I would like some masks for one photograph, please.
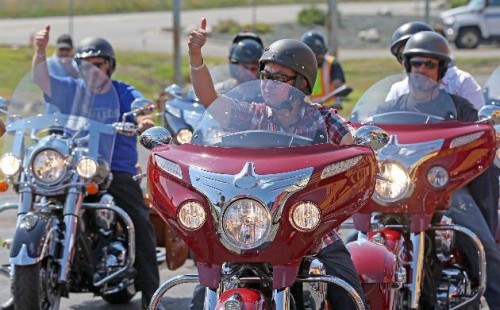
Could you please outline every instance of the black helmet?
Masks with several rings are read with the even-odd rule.
[[[420,55],[426,57],[431,57],[437,59],[439,62],[439,71],[438,78],[440,79],[444,77],[449,63],[451,59],[450,56],[450,50],[448,42],[443,36],[436,32],[432,31],[422,31],[411,36],[407,42],[403,52],[404,64],[406,72],[410,72],[411,69],[409,60],[414,56]]]
[[[420,22],[409,22],[402,25],[395,30],[392,36],[391,41],[391,45],[390,49],[392,54],[397,57],[398,51],[401,45],[405,44],[412,35],[422,31],[433,31],[432,27],[426,23]]]
[[[299,86],[302,78],[308,83],[306,89],[299,88],[304,94],[309,95],[311,94],[316,80],[317,70],[317,63],[315,55],[311,49],[304,43],[298,40],[292,39],[281,39],[271,44],[264,52],[260,59],[260,70],[263,70],[265,63],[270,62],[276,63],[295,71],[298,75],[295,84]]]
[[[74,58],[77,60],[81,59],[81,60],[92,57],[103,57],[110,62],[110,68],[108,74],[109,77],[114,71],[116,67],[116,60],[114,50],[111,44],[106,40],[102,38],[98,37],[88,37],[81,40],[78,45],[75,51]]]
[[[312,49],[312,51],[316,54],[324,54],[328,51],[328,47],[327,46],[326,41],[323,35],[317,31],[312,30],[307,32],[302,35],[301,40],[303,42]]]
[[[231,47],[238,43],[239,42],[245,39],[250,39],[256,41],[262,48],[263,50],[264,46],[263,41],[257,33],[249,31],[243,31],[241,32],[240,32],[233,38]]]
[[[243,39],[233,45],[230,51],[229,60],[230,62],[235,64],[244,63],[258,63],[258,62],[264,51],[263,46],[253,39],[247,39]]]

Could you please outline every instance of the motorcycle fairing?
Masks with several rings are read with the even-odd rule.
[[[373,200],[358,213],[367,215],[378,211],[387,213],[404,211],[412,217],[411,232],[418,232],[428,226],[435,209],[447,209],[449,200],[452,192],[468,183],[480,174],[489,166],[495,155],[492,151],[495,145],[495,134],[490,125],[455,122],[444,122],[439,124],[411,125],[387,125],[383,124],[377,125],[398,138],[398,148],[405,148],[409,144],[422,143],[438,137],[443,141],[441,149],[430,156],[424,157],[409,168],[412,172],[410,181],[413,187],[413,193],[411,197],[404,198],[396,202],[381,204]],[[433,188],[426,182],[426,172],[434,166],[442,166],[449,172],[450,180],[444,187],[439,189]],[[367,231],[370,216],[354,215],[356,229]],[[474,136],[475,140],[453,148],[455,140],[468,136]],[[384,148],[378,151],[383,154]]]
[[[266,262],[273,265],[274,273],[274,285],[278,288],[293,284],[300,263],[304,255],[319,244],[321,237],[339,225],[353,213],[364,205],[373,192],[375,169],[375,160],[371,149],[364,147],[337,147],[330,144],[322,144],[304,147],[294,147],[294,153],[287,148],[247,148],[243,149],[235,148],[210,147],[188,144],[179,146],[171,145],[159,148],[153,151],[148,163],[148,187],[153,206],[162,218],[170,224],[186,242],[195,254],[199,266],[200,282],[209,287],[217,286],[218,280],[203,276],[209,272],[212,276],[220,274],[220,266],[225,262],[243,263]],[[230,250],[221,243],[216,215],[210,208],[212,204],[204,193],[197,190],[191,182],[191,169],[207,171],[216,174],[236,175],[241,173],[247,162],[252,162],[256,174],[265,176],[308,169],[313,171],[308,184],[302,189],[290,195],[282,207],[281,218],[274,238],[264,251],[248,250],[242,256]],[[310,201],[320,206],[322,221],[315,231],[302,233],[294,229],[288,218],[292,207],[301,201]],[[177,209],[181,203],[191,200],[200,202],[211,216],[199,230],[187,231],[177,221]],[[327,165],[361,155],[359,162],[351,169],[325,179],[321,179],[321,173]],[[180,178],[166,172],[157,164],[156,155],[180,166]],[[252,194],[250,190],[235,187],[229,184],[230,190],[236,198]],[[277,210],[281,207],[275,201],[270,210]]]

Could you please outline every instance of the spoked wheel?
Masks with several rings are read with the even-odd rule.
[[[14,266],[15,270],[12,289],[13,289],[14,304],[16,305],[16,309],[23,310],[39,309],[46,310],[59,309],[61,295],[58,283],[58,266],[51,258],[47,258],[33,265],[25,266]]]

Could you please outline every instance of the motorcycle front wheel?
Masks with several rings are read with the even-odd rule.
[[[51,258],[47,258],[33,265],[23,266],[14,266],[15,270],[12,287],[15,307],[16,310],[24,310],[39,309],[46,310],[59,309],[60,301],[61,297],[60,290],[57,279],[57,265]]]

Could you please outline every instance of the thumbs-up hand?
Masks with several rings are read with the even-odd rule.
[[[188,45],[190,54],[201,54],[201,48],[206,44],[207,38],[207,31],[206,29],[207,25],[207,21],[205,17],[204,16],[201,20],[200,27],[196,28],[190,33]]]
[[[37,32],[35,35],[34,41],[36,52],[40,54],[44,54],[46,51],[47,45],[48,47],[50,29],[50,25],[47,25],[45,28]]]

